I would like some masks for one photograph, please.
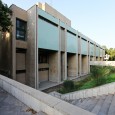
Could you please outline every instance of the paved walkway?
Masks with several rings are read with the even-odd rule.
[[[55,86],[60,85],[58,83],[49,81],[44,81],[40,83],[39,90],[44,90]]]
[[[47,115],[45,113],[41,112],[38,113],[21,102],[17,99],[11,95],[7,93],[7,92],[0,88],[0,115]]]
[[[74,105],[84,109],[91,112],[96,114],[97,115],[115,115],[115,94],[108,94],[110,95],[105,95],[94,97],[82,99],[78,99],[71,102],[70,103],[74,104]]]

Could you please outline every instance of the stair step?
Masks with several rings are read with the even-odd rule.
[[[81,104],[85,99],[78,99],[80,100],[76,101],[75,105],[77,106]]]
[[[77,100],[73,100],[71,103],[71,104],[76,105],[79,100],[78,98]]]
[[[84,101],[77,106],[81,107],[85,106],[83,105],[86,104],[89,99],[90,98],[87,98],[83,100]]]
[[[99,101],[100,97],[101,96],[95,96],[97,97],[92,97],[90,101],[89,101],[87,106],[85,108],[86,110],[91,111],[92,111],[98,101]]]
[[[79,105],[78,106],[82,108],[84,108],[87,104],[89,100],[90,100],[92,99],[88,98],[86,99]]]
[[[115,94],[114,94],[110,107],[108,113],[108,115],[115,115]]]
[[[105,95],[103,96],[101,96],[99,100],[96,104],[92,111],[91,112],[95,114],[98,114],[101,108],[104,101],[106,97]]]
[[[89,111],[91,111],[93,109],[99,99],[95,98],[90,98],[92,99],[88,100],[87,104],[84,104],[86,105],[82,108]]]
[[[97,114],[100,115],[107,115],[107,113],[109,109],[111,102],[113,98],[113,95],[111,94],[107,96],[106,97],[106,98],[103,104],[99,113]]]

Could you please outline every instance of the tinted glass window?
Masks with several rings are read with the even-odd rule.
[[[16,38],[17,40],[21,40],[25,41],[26,39],[26,29],[27,23],[25,21],[18,19],[16,19]]]

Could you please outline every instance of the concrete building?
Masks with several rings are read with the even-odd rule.
[[[13,12],[12,19],[13,26],[12,27],[11,33],[9,40],[12,45],[10,45],[11,53],[10,52],[11,58],[9,58],[11,64],[9,65],[12,65],[8,71],[12,77],[11,78],[15,80],[28,85],[34,88],[38,89],[42,89],[44,86],[44,84],[49,87],[49,86],[58,84],[62,82],[67,79],[75,79],[82,76],[86,75],[90,72],[90,68],[89,61],[98,61],[103,60],[103,56],[105,55],[105,50],[98,44],[81,33],[71,27],[71,21],[63,15],[53,8],[46,3],[38,3],[26,11],[20,8],[15,5],[11,5],[10,9],[11,8]],[[1,65],[0,70],[5,71]],[[4,59],[0,55],[0,60]],[[0,45],[1,48],[3,46],[1,45]],[[1,52],[3,52],[3,48]]]

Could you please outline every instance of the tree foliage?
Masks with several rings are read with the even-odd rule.
[[[109,51],[107,52],[110,56],[109,61],[115,61],[115,48],[111,48],[107,50]]]
[[[11,18],[10,18],[12,14],[12,11],[8,8],[7,4],[5,4],[0,0],[0,27],[1,27],[3,32],[8,31],[9,31],[10,26],[12,25]]]
[[[105,54],[111,55],[110,56],[108,61],[115,61],[115,48],[109,48],[109,49],[105,46],[102,47],[105,49]]]

